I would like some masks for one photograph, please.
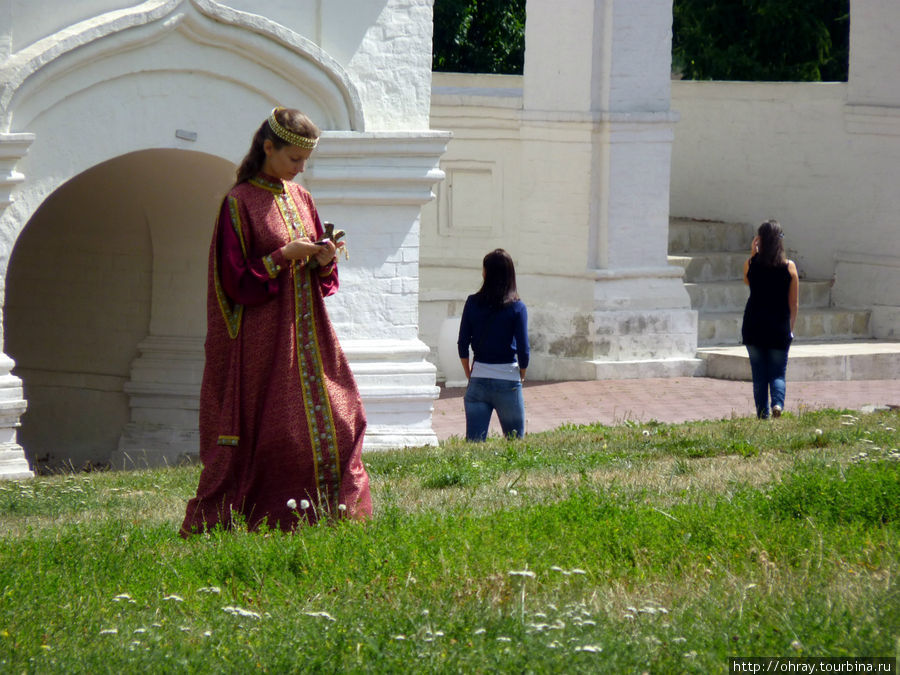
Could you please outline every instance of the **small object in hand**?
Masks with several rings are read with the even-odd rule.
[[[336,244],[345,234],[345,231],[340,229],[335,229],[335,225],[330,222],[324,222],[323,227],[325,232],[322,238],[314,243],[318,245],[324,245],[324,241],[331,240]],[[319,267],[319,263],[314,257],[309,261],[308,266],[311,270]],[[346,247],[343,248],[346,259],[349,259],[348,255],[346,251]]]

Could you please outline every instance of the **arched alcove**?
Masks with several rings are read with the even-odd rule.
[[[152,320],[158,324],[158,332],[201,337],[205,331],[206,269],[199,261],[205,261],[217,203],[233,176],[233,164],[205,154],[174,150],[149,150],[125,155],[88,169],[57,189],[34,214],[16,242],[7,273],[5,316],[7,353],[17,362],[14,372],[23,380],[28,409],[22,418],[19,439],[34,470],[107,464],[130,417],[129,398],[124,389],[141,342],[149,334]]]

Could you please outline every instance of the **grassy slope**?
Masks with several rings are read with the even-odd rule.
[[[642,672],[727,672],[729,655],[898,655],[900,528],[900,416],[895,411],[858,417],[818,411],[769,423],[741,419],[688,425],[573,426],[514,442],[495,440],[479,446],[452,441],[442,446],[368,456],[376,507],[373,521],[312,527],[298,535],[225,533],[181,541],[174,535],[199,474],[196,467],[141,472],[68,475],[0,485],[0,670],[12,672],[285,672],[336,671],[407,672]]]

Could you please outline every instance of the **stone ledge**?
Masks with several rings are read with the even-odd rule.
[[[900,342],[860,341],[860,342],[801,343],[792,345],[789,355],[787,374],[788,381],[879,380],[892,373],[900,373]],[[697,354],[705,363],[705,376],[718,379],[751,381],[751,376],[749,360],[745,346],[701,348]]]

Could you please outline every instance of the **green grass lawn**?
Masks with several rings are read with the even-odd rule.
[[[318,525],[293,534],[220,532],[183,541],[175,535],[199,476],[198,467],[53,476],[0,484],[0,673],[245,672],[524,672],[727,673],[729,656],[899,656],[900,642],[900,414],[895,411],[862,415],[820,410],[769,422],[743,419],[676,425],[569,426],[514,442],[497,439],[474,446],[454,439],[437,447],[366,455],[376,512],[371,522]]]

